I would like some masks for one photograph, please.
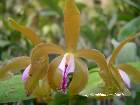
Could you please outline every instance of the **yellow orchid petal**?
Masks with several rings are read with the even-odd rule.
[[[79,93],[80,91],[84,89],[88,81],[88,68],[85,63],[81,60],[79,59],[75,59],[76,61],[75,60],[76,64],[76,67],[74,72],[73,75],[72,81],[70,82],[70,86],[69,87],[71,95],[75,95]]]
[[[76,49],[78,39],[80,30],[80,13],[77,7],[76,8],[75,0],[66,0],[66,2],[64,10],[64,29],[65,37],[66,47],[68,51],[71,51]]]
[[[61,54],[61,55],[65,53],[63,49],[57,45],[52,43],[48,43],[46,44],[44,43],[43,47],[44,45],[43,49],[44,47],[44,51],[45,49],[47,53],[48,51],[48,54]]]
[[[81,57],[87,59],[92,59],[93,60],[99,65],[100,69],[100,74],[102,78],[106,84],[106,85],[110,85],[112,83],[111,80],[112,76],[111,78],[110,71],[108,69],[107,63],[105,58],[104,55],[97,50],[93,49],[92,50],[90,49],[83,49],[79,50],[76,54],[77,57]]]
[[[42,99],[42,101],[50,101],[52,98],[52,91],[48,83],[47,79],[42,79],[44,80],[40,80],[38,85],[34,91],[32,95],[36,97],[37,98]]]
[[[42,44],[40,44],[36,46],[35,47],[32,51],[31,58],[31,67],[29,72],[29,76],[25,82],[25,88],[27,89],[27,93],[30,94],[33,92],[39,82],[40,79],[44,77],[47,72],[48,68],[48,55],[46,51],[45,49],[44,51],[43,45],[45,44],[40,43]]]
[[[109,64],[114,64],[115,62],[115,60],[119,53],[126,43],[127,43],[140,35],[138,32],[135,36],[130,36],[121,42],[119,45],[113,52],[108,64],[111,65]]]
[[[113,76],[114,83],[112,87],[113,87],[115,93],[118,93],[125,96],[129,96],[131,94],[129,90],[127,88],[122,78],[121,79],[121,74],[120,76],[118,68],[114,67],[115,66],[111,65],[110,68],[111,71]]]
[[[39,46],[35,48],[38,48],[45,53],[44,54],[46,53],[47,54],[64,54],[64,50],[60,47],[52,43],[41,43],[36,46]]]
[[[62,77],[60,70],[58,70],[58,66],[60,63],[62,59],[62,56],[58,56],[60,57],[55,58],[50,64],[47,74],[48,81],[50,86],[51,86],[52,89],[56,90],[60,88]]]
[[[124,71],[131,77],[132,77],[132,78],[136,83],[140,83],[140,71],[139,71],[134,67],[130,65],[126,64],[121,64],[120,63],[119,68]]]
[[[35,34],[36,33],[31,30],[31,29],[21,25],[17,23],[14,19],[10,18],[8,18],[8,19],[11,24],[13,28],[22,33],[23,33],[24,36],[28,39],[35,45],[40,43],[41,42],[42,42],[40,38]]]
[[[8,61],[8,63],[1,66],[0,69],[0,78],[4,78],[7,74],[9,72],[16,72],[20,70],[25,69],[31,62],[31,61],[30,57],[22,56],[20,57],[16,57]]]

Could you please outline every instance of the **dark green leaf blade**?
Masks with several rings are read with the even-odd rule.
[[[119,33],[118,38],[119,40],[123,40],[124,39],[130,35],[133,35],[140,30],[140,16],[138,17],[137,17],[132,20],[125,25],[124,24],[124,28],[123,26]]]

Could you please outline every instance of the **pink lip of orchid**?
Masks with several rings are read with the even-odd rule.
[[[68,74],[74,72],[75,66],[74,55],[69,53],[66,53],[63,57],[61,62],[60,63],[58,67],[62,74],[63,80],[62,78],[61,89],[64,93],[66,90],[68,78]]]
[[[123,70],[119,70],[119,75],[120,73],[121,77],[128,88],[131,88],[131,85],[130,80],[128,76]]]
[[[25,81],[26,81],[29,75],[30,67],[31,69],[31,64],[27,66],[22,75],[22,80]]]
[[[126,72],[120,69],[118,70],[121,77],[125,84],[128,88],[131,88],[131,84],[130,79]],[[110,55],[107,59],[107,62],[108,64],[111,57]]]

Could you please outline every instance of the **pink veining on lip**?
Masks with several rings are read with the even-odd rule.
[[[63,92],[64,91],[65,92],[66,91],[68,78],[66,72],[68,65],[65,65],[65,70],[63,75],[63,79],[62,82],[63,80],[61,88]]]
[[[74,58],[73,54],[65,54],[63,58],[58,67],[62,74],[62,78],[63,76],[62,80],[61,87],[60,87],[63,92],[66,92],[68,79],[68,74],[72,72],[74,72],[75,66]]]

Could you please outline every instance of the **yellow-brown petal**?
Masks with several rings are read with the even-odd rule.
[[[108,87],[108,85],[111,85],[112,81],[111,77],[112,79],[112,76],[109,70],[108,69],[107,63],[105,58],[104,55],[97,50],[93,49],[92,50],[90,49],[82,49],[78,51],[77,50],[76,56],[78,57],[82,57],[82,58],[94,60],[99,66],[100,68],[100,73],[99,71],[100,75]]]
[[[42,42],[40,38],[34,33],[36,32],[34,32],[29,28],[26,27],[19,24],[14,20],[11,18],[9,18],[9,22],[10,22],[13,28],[20,32],[28,39],[35,45],[40,44],[38,43]]]
[[[39,44],[43,46],[42,48],[43,48],[45,52],[49,52],[47,53],[49,54],[61,54],[61,55],[65,53],[63,49],[57,45],[52,43],[41,43],[43,44]],[[45,51],[45,50],[46,50],[47,51]]]
[[[50,101],[52,98],[52,91],[50,87],[46,78],[45,78],[41,80],[40,79],[39,83],[34,91],[32,95],[38,99],[41,99],[43,101]]]
[[[135,82],[140,84],[140,71],[139,71],[134,67],[130,65],[126,64],[121,64],[120,63],[119,68],[127,73]]]
[[[61,55],[64,54],[64,50],[60,47],[55,44],[51,43],[41,43],[37,45],[36,48],[37,49],[38,49],[38,48],[45,54],[57,54]],[[35,53],[36,52],[38,52],[36,49]]]
[[[65,39],[67,51],[71,51],[75,50],[77,46],[77,42],[79,37],[80,27],[80,13],[75,3],[75,0],[66,0],[64,11],[64,29]]]
[[[31,61],[30,57],[22,56],[20,57],[16,57],[8,61],[8,63],[1,66],[0,69],[0,78],[4,78],[7,74],[9,72],[16,72],[20,70],[25,69],[31,62]]]
[[[48,81],[51,88],[55,90],[59,89],[61,84],[62,76],[61,72],[60,71],[59,69],[58,71],[58,66],[60,63],[62,59],[62,56],[60,56],[56,58],[50,63],[49,68],[47,74]]]
[[[75,59],[75,63],[76,63],[75,67],[76,67],[74,72],[73,75],[72,81],[70,82],[70,86],[69,87],[71,95],[76,95],[77,94],[84,89],[88,81],[88,68],[85,63],[81,60],[79,59]]]
[[[47,72],[48,68],[48,55],[47,50],[44,50],[43,46],[44,48],[43,44],[40,44],[36,46],[35,47],[32,51],[31,56],[31,67],[29,72],[29,76],[26,81],[25,83],[25,87],[27,90],[28,94],[31,94],[34,90],[39,82],[39,80],[43,78]]]

